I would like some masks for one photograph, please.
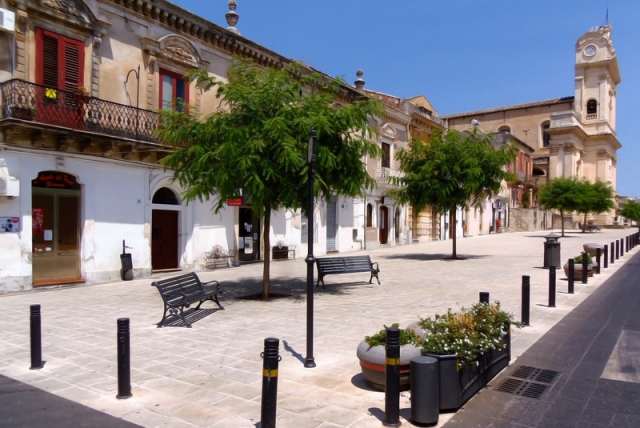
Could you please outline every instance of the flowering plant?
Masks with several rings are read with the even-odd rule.
[[[388,328],[385,324],[383,329],[373,335],[369,336],[365,336],[365,340],[368,344],[371,347],[379,345],[386,345],[386,329]],[[417,344],[418,337],[416,336],[415,332],[407,328],[400,331],[400,345],[413,344]],[[393,323],[390,328],[399,328],[399,323]]]
[[[504,349],[506,345],[503,340],[510,325],[521,327],[520,323],[514,321],[513,315],[502,310],[498,301],[492,304],[477,303],[470,308],[463,308],[458,312],[453,312],[449,308],[446,314],[420,320],[417,327],[423,330],[424,334],[420,334],[418,343],[424,353],[437,354],[458,354],[460,368],[475,362],[480,355],[492,349],[500,350]]]
[[[582,264],[584,255],[587,254],[587,263],[590,264],[594,264],[593,257],[591,254],[584,252],[582,252],[582,253],[574,258],[574,262],[577,264]]]

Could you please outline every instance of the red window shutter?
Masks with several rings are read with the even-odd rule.
[[[36,28],[36,60],[37,64],[36,69],[36,83],[44,85],[48,87],[67,90],[74,90],[79,86],[83,86],[84,64],[84,46],[83,42],[73,39],[40,28]]]

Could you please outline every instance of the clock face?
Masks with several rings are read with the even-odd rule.
[[[587,45],[584,49],[584,54],[587,56],[592,56],[596,54],[597,48],[595,45],[591,44],[589,45]]]

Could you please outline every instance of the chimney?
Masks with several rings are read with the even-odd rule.
[[[361,90],[363,89],[365,84],[365,80],[362,79],[363,74],[364,74],[362,70],[357,70],[356,74],[358,78],[354,82],[356,89]]]

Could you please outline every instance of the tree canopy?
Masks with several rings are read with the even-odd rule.
[[[391,193],[402,203],[410,203],[414,213],[414,226],[418,213],[431,204],[439,214],[452,212],[452,224],[455,225],[457,207],[477,206],[487,198],[499,193],[503,182],[514,178],[507,170],[507,165],[515,159],[516,151],[512,145],[503,145],[497,149],[493,145],[492,135],[474,128],[471,132],[462,133],[452,130],[436,131],[428,142],[417,140],[412,141],[406,149],[399,150],[395,157],[400,161],[400,171],[404,174],[394,178],[394,183],[400,187]],[[452,237],[452,259],[457,258],[455,232]]]
[[[589,213],[598,214],[613,210],[615,208],[614,197],[614,191],[609,185],[599,180],[593,183],[585,179],[576,182],[577,189],[576,193],[576,212],[584,214],[583,227],[582,233],[586,232],[587,216]]]
[[[597,214],[609,211],[615,207],[613,199],[614,195],[613,189],[607,184],[599,180],[593,183],[584,178],[580,180],[576,176],[569,178],[562,177],[551,179],[538,190],[538,202],[544,209],[555,209],[559,211],[561,215],[562,229],[562,236],[564,236],[564,215],[568,212],[577,212],[584,215],[584,220],[583,225],[586,224],[587,214],[592,213]]]
[[[640,203],[633,200],[629,200],[624,203],[619,211],[620,215],[630,220],[635,221],[638,226],[640,232]]]
[[[269,235],[271,211],[281,208],[306,210],[308,198],[307,157],[310,133],[313,128],[317,133],[317,159],[315,166],[314,196],[337,194],[355,196],[376,185],[374,179],[368,175],[362,157],[380,157],[380,147],[370,139],[371,131],[367,125],[369,117],[383,113],[383,107],[374,100],[363,96],[343,105],[336,104],[347,88],[342,80],[326,78],[295,63],[280,69],[265,68],[242,58],[231,61],[227,82],[217,79],[205,70],[194,70],[186,76],[208,90],[215,89],[222,108],[203,118],[192,108],[161,111],[161,125],[159,135],[162,142],[173,145],[174,151],[161,161],[166,168],[173,170],[174,179],[183,186],[185,200],[213,200],[215,212],[224,209],[227,198],[240,196],[241,191],[245,202],[263,219],[263,245],[266,252],[270,249]],[[265,257],[263,276],[263,298],[269,298],[269,253]],[[306,213],[311,220],[314,213]]]
[[[561,216],[561,235],[564,236],[564,214],[567,212],[572,212],[576,210],[578,197],[577,192],[579,191],[577,178],[573,178],[557,177],[549,180],[539,188],[537,196],[539,205],[548,210],[554,209],[559,211]]]

